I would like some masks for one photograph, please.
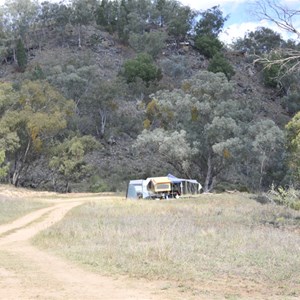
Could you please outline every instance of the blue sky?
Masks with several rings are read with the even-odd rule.
[[[257,16],[255,16],[254,9],[255,0],[209,0],[205,1],[197,0],[181,0],[180,2],[185,5],[188,5],[193,8],[199,10],[205,10],[219,4],[224,16],[229,15],[229,18],[224,27],[224,32],[220,34],[220,39],[225,42],[230,44],[232,40],[233,40],[239,37],[243,37],[247,31],[254,31],[258,27],[268,27],[281,34],[283,38],[298,38],[295,36],[288,36],[286,32],[282,31],[274,24],[267,23],[266,21],[259,20]],[[289,8],[292,8],[300,10],[300,0],[278,0],[279,3]],[[300,15],[297,21],[294,25],[300,30]]]

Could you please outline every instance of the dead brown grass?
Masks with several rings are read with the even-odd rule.
[[[39,199],[33,200],[30,196],[32,196],[32,192],[27,191],[24,189],[17,189],[11,186],[7,185],[0,185],[0,224],[7,223],[32,211],[38,209],[45,207],[49,205],[38,200]]]
[[[197,198],[171,201],[128,201],[104,199],[100,201],[94,200],[74,210],[60,223],[47,230],[35,238],[35,244],[65,256],[103,274],[124,274],[135,277],[176,281],[184,289],[188,286],[196,294],[197,287],[214,280],[216,289],[224,283],[234,291],[238,283],[245,289],[255,289],[257,293],[268,295],[300,296],[300,234],[300,213],[286,208],[270,205],[262,205],[251,199],[249,195],[238,194],[234,195],[222,194],[224,195],[201,195]]]

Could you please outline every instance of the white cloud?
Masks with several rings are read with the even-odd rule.
[[[208,9],[214,6],[220,5],[222,8],[222,5],[227,4],[237,5],[243,3],[247,3],[255,1],[253,0],[211,0],[207,1],[191,0],[181,0],[180,2],[185,5],[189,5],[191,7],[195,9],[204,10]],[[293,1],[295,0],[291,0],[289,1]]]
[[[293,36],[286,31],[282,30],[279,28],[273,23],[268,23],[267,21],[263,20],[264,21],[256,22],[246,22],[238,24],[233,24],[224,29],[224,31],[219,35],[220,40],[227,44],[230,44],[235,40],[239,38],[243,38],[247,32],[255,31],[258,27],[266,27],[271,29],[276,32],[280,33],[282,38],[286,40],[297,37],[295,35]]]
[[[232,42],[238,38],[243,38],[246,33],[249,32],[254,31],[259,27],[269,27],[267,22],[266,21],[263,21],[259,22],[246,22],[238,24],[233,24],[226,28],[224,30],[219,36],[222,41],[228,44],[232,43]]]

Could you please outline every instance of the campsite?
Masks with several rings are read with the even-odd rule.
[[[0,300],[285,300],[300,300],[300,15],[300,2],[289,0],[223,1],[169,0],[0,0]]]
[[[185,299],[198,300],[237,299],[278,300],[285,299],[292,300],[300,298],[300,258],[299,254],[300,236],[300,213],[287,207],[270,204],[260,204],[253,195],[241,193],[203,194],[184,196],[172,201],[127,200],[124,194],[120,195],[112,193],[93,194],[81,193],[58,194],[51,192],[36,192],[24,189],[17,189],[6,185],[0,187],[0,298],[9,300],[22,299],[122,299],[177,300]]]
[[[201,192],[202,188],[201,184],[197,180],[193,179],[185,179],[179,178],[169,173],[166,177],[151,177],[146,179],[130,180],[128,185],[126,194],[126,198],[133,199],[160,199],[179,198],[179,196],[197,194]]]

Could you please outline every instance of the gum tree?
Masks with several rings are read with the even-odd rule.
[[[3,102],[6,108],[2,112],[0,122],[0,141],[6,150],[7,159],[11,162],[10,175],[11,183],[18,187],[21,174],[25,172],[30,163],[39,157],[53,140],[67,125],[67,120],[74,110],[72,101],[68,101],[47,83],[39,81],[25,81],[19,90],[14,90],[11,85],[7,84],[1,85],[0,90],[5,91],[3,98]]]
[[[299,111],[287,125],[286,128],[288,136],[288,147],[290,155],[289,160],[290,167],[292,172],[292,176],[296,184],[299,186],[300,178],[300,113]]]
[[[178,135],[182,130],[186,133],[181,136],[181,140],[179,144],[174,137],[172,145],[181,153],[186,148],[186,156],[179,159],[183,166],[190,166],[184,170],[190,173],[185,175],[201,177],[205,181],[204,190],[209,191],[213,188],[216,177],[221,173],[225,166],[231,162],[239,145],[240,140],[238,136],[242,133],[241,119],[245,111],[239,102],[231,99],[232,87],[223,73],[216,74],[202,70],[190,79],[183,82],[182,89],[170,91],[160,91],[153,95],[153,100],[149,103],[147,111],[147,119],[144,124],[148,124],[148,131],[144,131],[138,140],[138,145],[141,139],[145,140],[147,134],[152,135],[160,126],[165,132],[165,138],[171,136],[176,131]],[[163,146],[164,140],[160,141],[159,153],[163,153],[167,149]]]

